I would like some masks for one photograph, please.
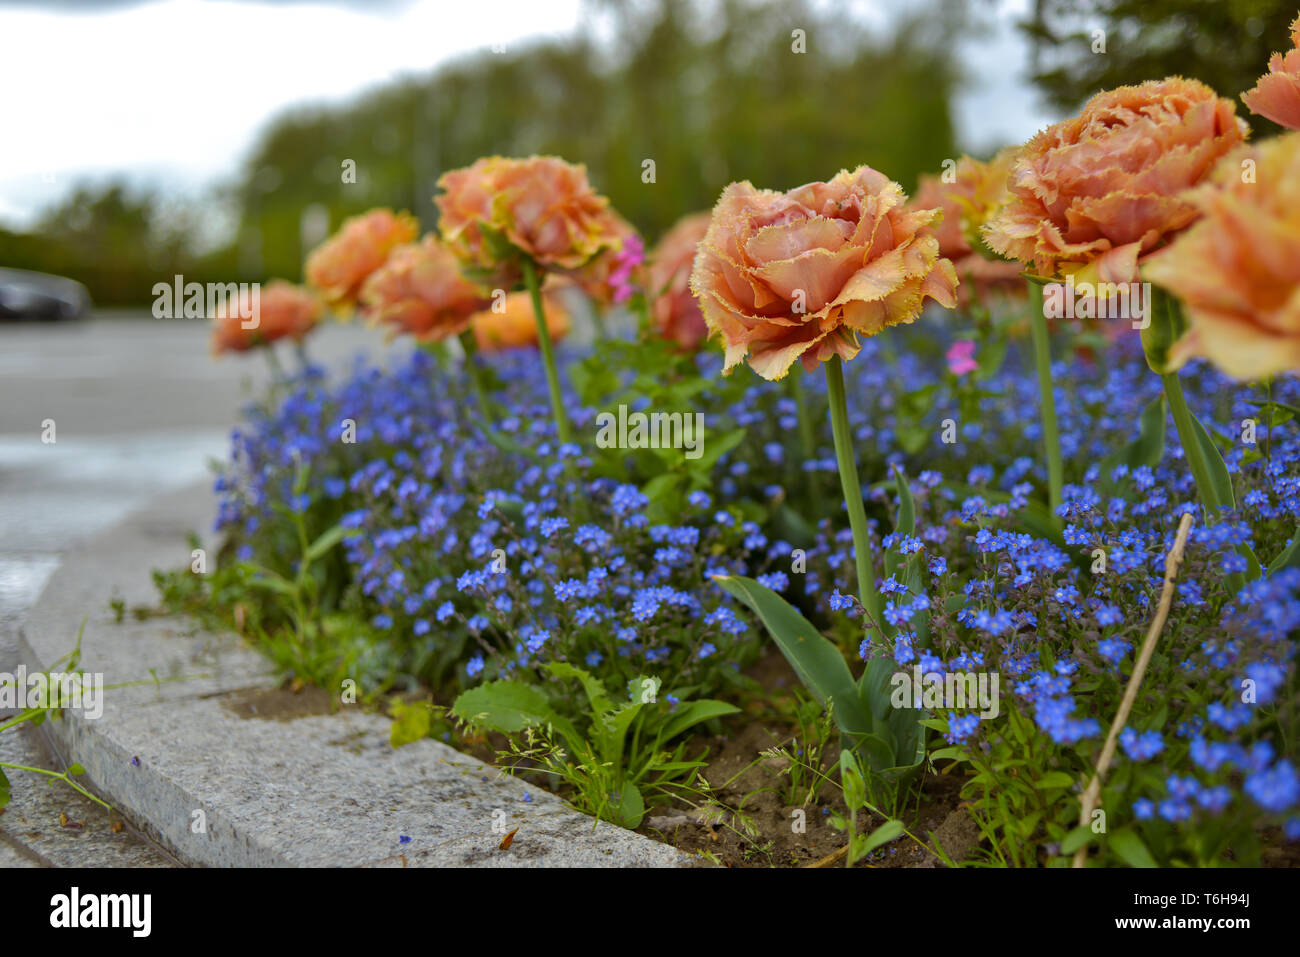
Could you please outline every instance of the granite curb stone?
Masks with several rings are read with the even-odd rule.
[[[430,738],[394,750],[388,742],[389,720],[345,705],[338,713],[277,720],[243,717],[226,705],[238,695],[277,687],[269,663],[234,635],[208,633],[182,618],[116,621],[108,603],[115,595],[130,605],[156,603],[151,570],[189,565],[188,531],[197,531],[207,547],[214,504],[207,482],[169,494],[66,557],[19,626],[19,654],[29,669],[46,669],[72,649],[84,618],[81,669],[103,673],[105,684],[141,683],[104,692],[103,715],[95,720],[71,713],[43,725],[47,743],[63,761],[83,764],[88,785],[185,865],[208,866],[692,866],[696,860],[670,846],[567,809],[560,800]],[[508,851],[499,850],[502,826],[519,829]]]

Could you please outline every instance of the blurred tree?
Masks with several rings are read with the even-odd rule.
[[[442,173],[486,155],[556,154],[588,166],[593,184],[651,241],[683,214],[710,207],[731,179],[748,179],[759,187],[786,189],[866,162],[911,188],[919,171],[936,171],[956,150],[948,99],[958,77],[950,49],[969,24],[963,0],[921,0],[889,36],[874,36],[852,17],[810,0],[587,0],[585,26],[575,34],[496,52],[484,48],[445,64],[427,76],[391,83],[342,106],[292,110],[267,125],[236,177],[203,218],[117,184],[79,190],[43,217],[40,237],[0,233],[0,263],[63,273],[85,282],[100,305],[148,302],[153,284],[179,272],[196,281],[252,281],[275,276],[296,279],[324,220],[335,229],[345,217],[381,204],[411,211],[430,229],[436,224],[436,181]],[[235,236],[222,248],[203,253],[190,239],[228,208]]]
[[[35,227],[35,236],[0,231],[0,264],[66,275],[85,283],[97,303],[147,302],[155,277],[181,271],[193,258],[193,223],[186,213],[151,190],[134,190],[120,180],[101,185],[83,184],[42,214]]]
[[[253,151],[236,188],[241,234],[261,236],[265,272],[296,277],[307,250],[298,240],[302,209],[318,203],[328,209],[332,229],[345,217],[379,204],[412,210],[430,229],[437,219],[432,200],[440,174],[486,155],[556,154],[587,165],[595,187],[610,196],[617,209],[652,240],[684,213],[708,208],[731,179],[750,179],[756,186],[786,189],[866,162],[911,187],[918,172],[935,169],[956,151],[948,98],[957,78],[949,46],[966,21],[958,0],[930,0],[888,38],[874,38],[857,22],[801,0],[722,0],[706,5],[679,0],[628,3],[588,0],[587,28],[572,36],[499,52],[483,50],[445,65],[428,78],[387,87],[341,107],[296,112],[272,124]],[[355,182],[348,181],[348,161],[355,165]]]
[[[1096,91],[1176,75],[1199,79],[1238,104],[1238,110],[1258,133],[1278,131],[1275,124],[1249,113],[1240,102],[1240,94],[1251,88],[1266,69],[1270,53],[1290,48],[1290,24],[1297,15],[1297,0],[1035,0],[1032,15],[1020,25],[1032,41],[1031,77],[1055,107],[1072,111]],[[1093,52],[1097,29],[1104,31],[1105,53]]]

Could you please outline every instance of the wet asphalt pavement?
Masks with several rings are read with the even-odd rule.
[[[0,627],[11,624],[36,595],[63,553],[166,491],[203,479],[209,472],[208,459],[224,457],[240,406],[265,388],[270,372],[261,355],[210,357],[204,321],[155,319],[142,312],[139,318],[100,319],[76,323],[0,323]],[[357,326],[329,325],[310,340],[311,357],[337,368],[362,349],[374,356],[387,352],[380,333]],[[52,419],[54,442],[41,441]],[[291,368],[295,358],[286,351],[281,362]]]

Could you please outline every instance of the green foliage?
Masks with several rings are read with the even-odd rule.
[[[390,732],[390,742],[394,748],[400,747],[431,736],[447,728],[446,710],[427,701],[407,701],[394,697],[389,703],[389,713],[393,720]]]
[[[467,725],[508,735],[511,745],[501,756],[511,761],[511,771],[536,769],[559,778],[572,789],[572,803],[580,810],[628,828],[639,826],[649,801],[653,804],[693,785],[702,761],[685,759],[685,741],[670,749],[669,742],[701,724],[739,711],[735,706],[711,699],[687,701],[688,689],[679,690],[676,704],[659,699],[660,679],[646,675],[632,680],[628,697],[611,694],[598,678],[588,672],[564,662],[549,662],[544,668],[558,683],[554,685],[531,685],[515,680],[494,681],[463,692],[452,705],[452,713]],[[572,696],[564,690],[566,682],[576,682],[586,699],[585,707],[575,705]]]
[[[1232,480],[1220,451],[1200,421],[1193,415],[1191,419],[1198,443],[1209,467],[1210,479],[1216,496],[1223,508],[1236,509],[1236,503]]]
[[[1092,820],[1080,826],[1081,796],[1093,773],[1101,742],[1086,742],[1075,746],[1055,744],[1015,703],[1005,703],[998,733],[984,736],[985,747],[947,746],[929,754],[933,763],[958,760],[974,769],[963,785],[962,796],[985,841],[975,858],[954,865],[1069,867],[1078,848],[1087,846],[1090,866],[1171,867],[1258,866],[1260,842],[1255,823],[1243,814],[1202,817],[1192,826],[1173,824],[1156,815],[1141,821],[1128,812],[1134,796],[1164,789],[1166,773],[1158,764],[1121,759],[1111,764]],[[1152,704],[1130,718],[1127,726],[1138,732],[1165,729],[1176,711],[1163,696],[1138,699]],[[1107,678],[1083,687],[1103,694],[1107,707],[1117,706],[1122,690],[1118,682]],[[1177,666],[1158,650],[1144,685],[1159,682],[1163,669]],[[932,730],[947,731],[946,717],[926,721]],[[1187,742],[1180,742],[1176,747],[1187,764]]]
[[[616,429],[621,405],[630,413],[642,409],[653,412],[691,416],[738,401],[745,389],[739,377],[714,381],[700,376],[692,355],[678,351],[673,344],[657,337],[645,337],[638,341],[606,340],[599,352],[573,365],[568,371],[569,380],[586,405],[614,417]],[[732,428],[719,435],[701,434],[699,455],[691,459],[679,447],[630,449],[594,446],[589,453],[593,459],[593,474],[636,483],[651,501],[651,518],[655,521],[670,521],[684,510],[686,496],[692,491],[712,488],[712,474],[719,459],[740,446],[746,435],[745,428]]]
[[[1063,770],[1061,751],[1013,705],[1005,710],[1005,732],[993,741],[988,752],[957,747],[942,748],[929,755],[932,762],[956,759],[969,762],[976,771],[963,786],[962,794],[986,842],[980,853],[982,862],[999,866],[1037,866],[1041,857],[1072,855],[1075,842],[1067,853],[1061,846],[1078,822],[1080,781],[1086,782],[1087,767],[1080,756],[1067,754],[1073,763]],[[947,730],[946,719],[931,719],[926,723],[936,731]]]
[[[1271,379],[1268,384],[1269,398],[1263,401],[1248,400],[1248,404],[1259,406],[1259,415],[1267,417],[1259,425],[1264,436],[1263,450],[1257,445],[1248,449],[1243,456],[1242,465],[1249,465],[1263,458],[1271,461],[1272,447],[1277,428],[1293,420],[1300,409],[1272,400],[1272,384]],[[1267,431],[1262,430],[1265,426]]]
[[[959,4],[933,1],[890,38],[874,38],[849,17],[802,2],[727,0],[705,13],[684,0],[662,0],[643,4],[602,4],[578,34],[492,54],[485,50],[465,55],[424,78],[401,81],[338,107],[294,111],[269,126],[244,167],[234,195],[240,209],[239,244],[257,241],[266,273],[296,277],[305,254],[298,233],[301,210],[315,203],[328,207],[331,225],[377,204],[409,209],[430,226],[436,221],[433,185],[441,174],[487,155],[555,154],[587,165],[593,182],[628,220],[654,238],[685,212],[710,208],[731,179],[748,178],[757,185],[785,189],[867,163],[906,184],[956,152],[948,98],[955,82],[948,48],[967,20]],[[355,160],[358,181],[342,184],[341,163]],[[805,30],[807,53],[793,53],[792,30]],[[655,162],[655,182],[642,181],[646,159]]]
[[[940,388],[938,383],[930,384],[903,392],[899,396],[898,413],[900,421],[898,431],[898,441],[901,448],[910,455],[914,455],[933,440],[933,431],[926,420],[934,407]]]
[[[1150,468],[1156,467],[1163,457],[1165,450],[1166,422],[1168,411],[1165,395],[1161,393],[1144,409],[1139,422],[1139,434],[1134,440],[1103,459],[1100,470],[1102,481],[1114,486],[1109,477],[1118,465],[1125,465],[1131,470],[1144,466]]]
[[[763,751],[761,756],[781,763],[777,775],[788,777],[789,781],[783,802],[790,807],[805,807],[816,802],[820,789],[827,778],[827,768],[823,766],[823,758],[833,734],[834,722],[830,709],[796,689],[794,693],[796,701],[793,717],[795,732],[789,744],[774,746]]]
[[[1141,341],[1148,365],[1152,371],[1159,375],[1164,375],[1173,369],[1169,354],[1173,346],[1186,334],[1188,322],[1179,303],[1172,295],[1160,290],[1150,297],[1148,323],[1140,330]]]
[[[548,697],[536,686],[512,679],[485,683],[461,693],[451,709],[455,715],[475,727],[508,734],[516,733],[529,726],[550,725],[571,745],[581,740],[573,725],[554,710]]]
[[[112,807],[72,779],[85,774],[85,768],[79,763],[72,763],[64,772],[0,761],[0,810],[8,805],[12,797],[12,785],[5,773],[5,769],[40,775],[48,779],[51,784],[59,780],[90,800],[110,811]],[[24,708],[17,714],[0,722],[0,734],[28,723],[37,728],[51,715],[57,716],[60,709],[50,702],[44,705]],[[81,644],[86,622],[84,618],[77,634],[76,645],[70,653],[57,661],[45,672],[47,685],[52,683],[50,676],[57,671],[63,674],[80,674]],[[17,688],[20,693],[26,689]]]
[[[887,686],[897,667],[887,658],[876,658],[869,662],[860,679],[855,683],[840,650],[820,634],[812,624],[774,592],[751,579],[737,576],[715,578],[719,585],[742,602],[759,617],[805,687],[833,714],[846,744],[865,765],[873,793],[879,790],[890,804],[897,801],[903,787],[916,775],[924,760],[924,734],[915,710],[892,708]]]
[[[335,524],[312,539],[305,516],[279,504],[274,507],[293,530],[297,557],[283,573],[269,564],[237,560],[230,542],[207,574],[198,574],[191,568],[152,573],[160,598],[160,609],[133,608],[134,617],[144,618],[157,613],[189,615],[211,630],[234,630],[251,639],[283,673],[329,689],[337,689],[345,677],[356,677],[365,685],[364,692],[382,690],[392,669],[384,648],[365,621],[335,608],[334,600],[322,601],[322,592],[331,580],[324,566],[334,555],[345,531]],[[193,533],[188,539],[192,549],[201,545]],[[299,476],[299,484],[306,481],[305,473]]]
[[[845,866],[850,867],[874,850],[905,834],[906,828],[901,820],[889,817],[876,829],[868,833],[858,833],[858,815],[865,810],[876,810],[869,802],[868,777],[864,773],[852,751],[842,750],[840,761],[840,778],[845,804],[848,810],[848,817],[835,813],[830,818],[829,823],[836,829],[847,832],[848,842]]]
[[[893,707],[888,686],[898,667],[889,656],[875,656],[855,683],[839,648],[824,637],[802,614],[769,588],[742,576],[715,576],[717,583],[757,615],[807,689],[832,713],[855,760],[865,764],[869,791],[890,807],[895,807],[923,765],[926,745],[924,728],[915,710]],[[894,546],[884,552],[884,576],[897,579],[914,595],[923,591],[923,552],[905,556]],[[895,466],[894,473],[898,504],[894,530],[900,539],[916,534],[916,509],[905,474]],[[922,615],[911,622],[918,647],[925,648],[929,635],[929,624]],[[870,623],[882,639],[891,637],[896,631],[884,621]]]

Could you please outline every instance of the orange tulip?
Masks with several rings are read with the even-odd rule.
[[[1293,49],[1284,53],[1275,53],[1270,57],[1267,74],[1261,77],[1254,88],[1242,95],[1243,101],[1251,111],[1292,130],[1300,130],[1300,15],[1291,26]]]
[[[928,297],[952,308],[958,280],[951,262],[939,255],[939,243],[931,228],[943,217],[940,209],[907,210],[902,186],[864,165],[852,172],[842,171],[829,182],[812,183],[784,193],[756,189],[748,182],[730,184],[722,193],[694,262],[690,284],[711,334],[720,334],[726,349],[724,371],[744,361],[766,379],[782,379],[797,359],[809,370],[835,355],[849,360],[860,351],[859,335],[872,336],[890,325],[915,321]]]
[[[264,346],[283,338],[292,338],[300,342],[319,320],[322,312],[321,303],[309,292],[284,280],[275,279],[260,288],[256,294],[249,291],[242,292],[234,301],[228,300],[217,308],[213,316],[212,349],[214,354],[245,351],[258,346]]]
[[[485,352],[538,345],[538,331],[529,294],[523,291],[505,295],[503,312],[486,309],[472,316],[472,327],[479,349]],[[543,309],[551,339],[557,342],[566,336],[571,327],[569,315],[555,294],[543,293]]]
[[[1139,259],[1197,218],[1196,206],[1180,194],[1200,181],[1222,156],[1241,143],[1249,128],[1236,116],[1234,105],[1200,82],[1175,77],[1099,93],[1090,99],[1079,116],[1050,126],[1030,140],[1018,154],[1010,180],[1011,201],[983,229],[988,246],[1002,255],[1033,266],[1038,274],[1057,279],[1087,269],[1080,281],[1135,282]]]
[[[952,261],[961,282],[958,291],[962,304],[969,301],[973,290],[982,300],[995,289],[1015,294],[1023,291],[1022,266],[990,257],[980,251],[984,244],[979,230],[1010,198],[1008,179],[1018,150],[1007,147],[986,163],[964,156],[956,164],[952,182],[945,182],[939,177],[924,175],[919,177],[917,193],[908,206],[920,209],[941,207],[944,213],[942,222],[934,231],[939,241],[941,255]]]
[[[662,237],[652,254],[648,274],[648,293],[651,298],[651,317],[660,336],[675,342],[684,349],[694,350],[708,337],[709,331],[698,303],[691,292],[689,280],[699,244],[707,233],[711,219],[710,213],[696,213],[682,218]]]
[[[421,242],[397,247],[382,266],[369,276],[362,287],[360,300],[364,314],[374,322],[388,324],[423,341],[439,341],[469,328],[471,315],[489,303],[480,289],[462,276],[458,260],[434,235],[426,235]]]
[[[412,242],[418,234],[418,222],[407,213],[395,214],[390,209],[374,209],[362,215],[347,219],[338,232],[310,254],[305,265],[306,279],[332,307],[349,308],[354,305],[365,280],[386,261],[391,251],[397,246]]]
[[[1251,379],[1300,368],[1300,133],[1293,133],[1237,150],[1218,165],[1209,182],[1191,195],[1203,217],[1164,251],[1152,256],[1143,269],[1144,277],[1170,290],[1183,301],[1190,329],[1172,348],[1169,357],[1174,368],[1192,356],[1205,356],[1233,377]],[[1253,161],[1253,176],[1243,175],[1243,160]]]
[[[591,189],[584,166],[571,164],[555,157],[506,158],[484,157],[469,167],[444,173],[438,184],[444,191],[435,201],[440,211],[439,232],[475,279],[488,288],[514,289],[521,280],[520,255],[531,257],[542,270],[579,271],[605,250],[618,249],[630,228],[609,207],[608,200]]]

